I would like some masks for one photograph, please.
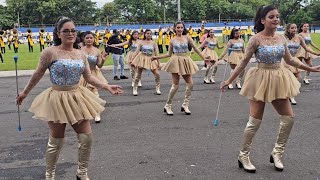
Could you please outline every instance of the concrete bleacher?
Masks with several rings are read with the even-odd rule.
[[[152,24],[112,24],[114,25],[108,27],[106,26],[93,26],[95,25],[89,26],[77,26],[76,29],[80,31],[87,31],[104,30],[107,28],[111,30],[116,29],[127,29],[138,30],[141,28],[155,30],[160,28],[158,27],[162,27],[164,28],[173,26],[173,23],[156,23]],[[235,26],[238,27],[243,26],[241,27],[247,28],[247,26],[253,26],[253,21],[244,22],[240,22],[236,21],[238,22],[228,22],[227,27],[231,27],[231,28]],[[217,23],[209,22],[205,24],[206,29],[207,28],[213,28],[219,31],[225,26],[223,22]],[[186,22],[185,25],[187,29],[191,25],[193,29],[197,29],[201,27],[201,22],[196,23],[192,22]],[[33,33],[34,32],[38,32],[40,28],[29,28],[24,27],[17,29],[22,33],[26,33],[27,29],[31,29]],[[44,29],[48,32],[53,32],[54,28],[55,27],[47,27]]]

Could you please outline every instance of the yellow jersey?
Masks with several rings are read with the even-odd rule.
[[[30,45],[31,46],[35,45],[34,44],[32,37],[32,33],[28,33],[27,36],[28,42]]]
[[[165,45],[170,45],[170,42],[171,38],[170,34],[167,33],[165,36]]]
[[[194,29],[190,29],[188,32],[189,36],[192,37],[194,31],[192,30]]]
[[[4,36],[2,35],[0,35],[0,45],[1,47],[5,47],[4,38]]]
[[[163,32],[161,31],[159,32],[158,41],[158,45],[162,45],[163,43]]]
[[[43,32],[39,32],[39,35],[40,45],[44,45],[44,33]]]
[[[252,28],[248,28],[246,31],[246,32],[248,35],[252,35]]]

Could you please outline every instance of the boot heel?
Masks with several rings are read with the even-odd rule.
[[[274,160],[271,154],[270,156],[270,163],[274,163]]]
[[[81,180],[77,175],[76,178],[77,180]]]
[[[238,160],[238,164],[239,168],[243,168],[243,164]]]
[[[165,108],[164,109],[164,113],[166,113],[167,112]]]
[[[185,110],[182,106],[181,108],[181,112],[185,112]]]

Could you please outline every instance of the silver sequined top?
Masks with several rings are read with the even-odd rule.
[[[178,53],[176,54],[183,53],[187,53],[188,51],[188,44],[187,42],[183,42],[173,41],[172,44],[173,49],[173,53]]]
[[[233,43],[231,47],[233,51],[238,51],[243,50],[241,49],[245,46],[244,45],[243,43],[234,43],[234,45]]]
[[[98,60],[97,56],[91,55],[87,55],[87,59],[89,63],[90,66],[96,66],[97,62],[97,58]]]
[[[260,45],[257,49],[257,50],[255,54],[257,62],[260,63],[271,64],[280,63],[285,53],[285,46],[283,45]]]
[[[136,44],[132,44],[130,50],[131,52],[135,52],[137,49],[138,45]]]
[[[62,60],[57,60],[53,61],[51,65],[49,67],[50,75],[50,79],[52,83],[57,85],[64,86],[76,85],[79,82],[81,74],[84,72],[84,68],[85,66],[83,60],[76,60],[60,59]]]
[[[207,45],[208,48],[213,49],[216,47],[217,43],[215,42],[211,42],[209,41]]]
[[[141,48],[141,52],[146,55],[153,55],[154,47],[153,45],[142,45]]]
[[[310,45],[311,43],[311,37],[307,36],[304,37],[305,43],[306,45]]]
[[[300,43],[289,41],[287,45],[290,52],[291,56],[295,56],[300,47]]]

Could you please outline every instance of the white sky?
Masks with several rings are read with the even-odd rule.
[[[97,6],[100,7],[101,7],[107,2],[111,2],[114,0],[92,0],[90,1],[97,2]],[[5,0],[0,0],[0,4],[3,5],[5,5]]]

